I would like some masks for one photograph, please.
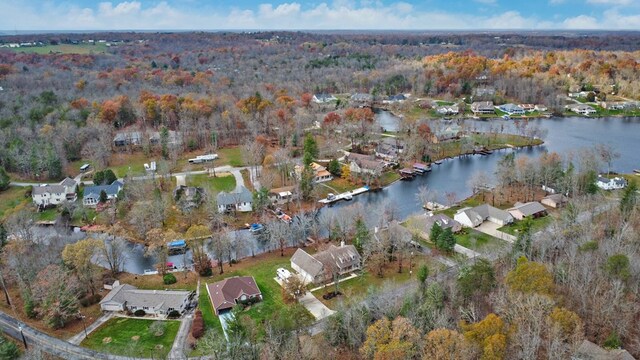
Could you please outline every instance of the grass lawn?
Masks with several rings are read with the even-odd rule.
[[[233,191],[236,186],[236,181],[234,176],[230,173],[217,173],[215,177],[211,177],[207,174],[187,175],[186,182],[188,186],[201,187],[208,193],[206,194],[214,195],[222,191],[229,192]]]
[[[51,45],[28,47],[12,48],[10,49],[16,52],[28,53],[47,54],[52,53],[75,54],[106,53],[107,48],[106,44],[101,43],[96,43],[92,44],[79,44],[75,45],[71,44]]]
[[[383,173],[380,177],[380,182],[383,187],[388,185],[392,183],[400,178],[400,174],[398,172],[394,171],[388,171]]]
[[[353,190],[361,187],[352,183],[349,180],[340,178],[334,178],[333,180],[316,185],[316,188],[318,188],[320,193],[325,196],[329,193],[341,193]],[[327,186],[333,189],[335,190],[328,189]]]
[[[449,208],[445,210],[440,211],[436,211],[436,213],[442,213],[450,217],[453,218],[456,212],[461,209],[467,207],[474,207],[486,203],[482,199],[482,195],[476,195],[462,201],[456,205]]]
[[[456,243],[462,246],[476,251],[485,252],[505,247],[506,243],[489,235],[480,232],[472,229],[464,229],[461,233],[455,235]]]
[[[111,319],[101,326],[80,344],[82,346],[102,352],[114,354],[134,356],[135,357],[147,357],[162,358],[166,357],[170,350],[180,325],[180,321],[164,321],[166,327],[163,334],[159,336],[149,331],[149,326],[157,321],[156,320],[121,318],[116,317]]]
[[[5,190],[0,192],[0,219],[3,219],[11,213],[25,206],[29,203],[29,198],[25,197],[26,187],[11,186]]]
[[[542,217],[535,219],[531,219],[531,228],[532,234],[547,227],[553,220],[552,216],[547,215],[547,216]],[[502,227],[497,230],[516,236],[517,236],[520,231],[522,231],[523,227],[526,223],[523,221],[517,221],[513,223]]]
[[[37,217],[38,221],[55,221],[58,215],[58,212],[56,208],[50,208],[52,209],[47,209],[43,211],[37,213]]]
[[[223,165],[227,164],[231,166],[236,167],[244,166],[244,160],[242,156],[242,151],[240,147],[233,147],[229,148],[218,149],[217,154],[219,155],[219,159],[216,164]]]

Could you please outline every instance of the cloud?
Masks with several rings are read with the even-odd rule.
[[[25,4],[18,0],[0,0],[0,13],[4,14],[3,24],[6,29],[33,30],[156,30],[278,29],[299,30],[338,29],[388,29],[411,30],[431,29],[435,30],[478,29],[633,29],[640,30],[640,15],[627,12],[619,13],[615,8],[600,12],[595,16],[580,14],[566,18],[554,16],[554,21],[546,20],[512,10],[491,12],[480,14],[476,12],[458,13],[435,10],[431,8],[427,10],[418,9],[408,2],[402,1],[386,3],[376,0],[337,0],[317,3],[312,6],[299,0],[277,4],[264,3],[254,7],[237,7],[226,9],[208,7],[182,6],[178,3],[166,1],[151,3],[143,1],[110,1],[91,6],[82,7],[65,2],[54,5],[48,1],[42,4]],[[591,1],[615,1],[611,0],[586,0]],[[628,0],[614,0],[620,2]]]
[[[474,2],[487,5],[496,5],[497,1],[498,0],[473,0]]]
[[[607,5],[620,6],[629,5],[635,0],[587,0],[587,3],[592,4]]]

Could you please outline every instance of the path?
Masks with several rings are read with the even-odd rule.
[[[243,187],[245,186],[243,177],[239,169],[233,169],[229,171],[231,172],[231,174],[235,177],[236,183],[236,187],[234,191],[235,192],[237,193],[240,192],[241,187]]]
[[[191,327],[193,320],[193,314],[189,314],[184,316],[182,320],[177,334],[175,338],[170,352],[168,358],[171,359],[179,359],[188,358],[185,354],[187,340]]]
[[[96,320],[86,328],[86,334],[84,329],[80,332],[69,339],[68,342],[72,344],[78,345],[86,338],[87,334],[90,334],[103,324],[114,316],[114,312],[109,312],[104,314]]]
[[[461,254],[465,255],[468,258],[473,258],[481,256],[481,254],[475,251],[457,244],[455,244],[454,249],[455,252]]]
[[[333,191],[335,195],[339,193],[339,191],[332,187],[326,184],[321,182],[322,183],[317,183],[317,184],[325,187]]]
[[[510,243],[513,243],[518,239],[514,236],[498,230],[502,226],[489,221],[484,221],[481,225],[475,228],[476,230],[496,238],[506,241]]]
[[[298,302],[302,305],[314,316],[317,321],[321,320],[335,313],[335,311],[331,310],[324,304],[320,301],[309,291],[307,291],[304,296],[298,299]],[[282,280],[277,277],[273,279],[282,287],[284,287]]]

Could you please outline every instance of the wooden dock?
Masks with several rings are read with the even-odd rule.
[[[330,200],[329,198],[319,200],[320,203],[325,204],[329,204],[337,201],[344,200],[350,200],[352,197],[366,192],[370,190],[368,186],[365,186],[360,188],[333,196]]]

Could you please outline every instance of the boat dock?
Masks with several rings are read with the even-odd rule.
[[[337,201],[344,200],[351,200],[353,196],[355,196],[366,192],[370,190],[368,186],[365,186],[354,190],[339,194],[333,196],[328,198],[319,200],[320,203],[325,204],[329,204]]]

